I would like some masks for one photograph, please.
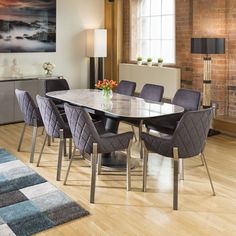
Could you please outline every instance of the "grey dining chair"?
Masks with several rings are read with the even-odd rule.
[[[131,81],[123,80],[121,80],[118,85],[115,91],[117,93],[129,96],[133,96],[136,88],[136,83]]]
[[[173,134],[174,131],[179,121],[183,115],[185,113],[181,113],[179,114],[174,114],[166,116],[154,118],[145,121],[144,123],[148,131],[149,130],[153,130],[157,131],[161,133],[169,134]],[[195,111],[199,109],[201,94],[200,92],[186,89],[178,89],[171,103],[182,107],[184,108],[184,112],[191,111]]]
[[[176,210],[178,209],[178,182],[179,164],[179,160],[194,157],[201,155],[208,175],[213,193],[215,195],[214,187],[212,182],[207,164],[204,153],[205,144],[210,125],[213,115],[212,109],[204,109],[206,110],[194,111],[186,112],[181,119],[176,128],[173,135],[169,136],[159,137],[151,135],[147,133],[141,133],[142,143],[141,154],[144,158],[143,171],[143,191],[146,191],[147,173],[147,167],[148,153],[153,152],[173,159],[174,163],[173,186],[173,209]]]
[[[56,179],[59,181],[60,180],[61,172],[62,158],[63,148],[65,149],[66,142],[66,138],[70,140],[69,145],[70,145],[69,150],[69,158],[71,158],[72,152],[72,137],[69,126],[68,125],[63,119],[58,109],[52,100],[52,99],[44,97],[37,95],[37,97],[36,97],[39,108],[41,114],[45,129],[46,133],[41,150],[37,164],[37,166],[39,166],[42,156],[45,145],[48,138],[49,137],[56,138],[60,139],[59,145],[58,158],[57,171],[57,175]]]
[[[38,108],[35,104],[32,98],[28,92],[22,90],[16,89],[15,92],[21,112],[22,112],[24,120],[24,124],[20,137],[17,149],[18,152],[20,152],[23,140],[26,127],[27,126],[33,127],[32,141],[31,146],[30,159],[30,163],[33,163],[34,159],[35,147],[36,145],[37,131],[39,127],[43,127],[43,122]]]
[[[91,156],[91,178],[90,199],[90,203],[95,203],[95,194],[96,178],[97,164],[98,166],[98,174],[102,173],[101,172],[101,154],[110,153],[112,152],[127,149],[127,190],[129,191],[131,187],[131,158],[130,154],[131,148],[131,141],[133,137],[133,132],[128,132],[120,134],[107,133],[100,135],[94,125],[88,113],[82,108],[69,105],[65,103],[65,110],[68,121],[71,131],[76,149],[78,149],[82,155],[87,155]],[[72,155],[68,168],[64,184],[66,184],[73,159]]]
[[[163,86],[152,84],[145,84],[142,89],[140,93],[139,97],[144,99],[145,100],[155,102],[161,102],[162,98],[163,98],[164,88]],[[139,139],[140,141],[140,136],[142,131],[143,121],[135,120],[129,120],[128,123],[130,123],[132,125],[132,129],[134,133],[135,134],[134,130],[134,126],[138,127],[139,129]],[[137,140],[137,139],[136,135],[134,135],[136,142]]]
[[[70,89],[69,85],[66,79],[47,79],[49,80],[45,80],[45,93],[56,91],[70,90]],[[64,112],[64,102],[60,101],[56,99],[53,99],[53,101],[56,105],[60,112]]]

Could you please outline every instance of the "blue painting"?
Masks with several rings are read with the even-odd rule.
[[[56,0],[0,0],[0,53],[23,52],[56,52]]]

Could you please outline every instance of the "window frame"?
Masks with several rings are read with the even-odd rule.
[[[140,11],[142,11],[141,6],[141,1],[143,0],[140,0],[140,3],[138,3],[138,7],[137,12],[138,10],[137,19],[137,31],[138,29],[137,35],[137,51],[136,56],[141,56],[143,55],[139,55],[140,46],[138,46],[143,41],[148,41],[149,51],[150,53],[151,49],[151,42],[155,40],[160,40],[160,46],[161,54],[160,56],[156,55],[159,57],[163,58],[163,41],[172,41],[174,50],[173,53],[173,58],[172,62],[163,60],[165,64],[174,65],[176,64],[176,1],[174,0],[173,3],[174,13],[164,14],[163,13],[163,8],[162,8],[164,0],[160,0],[161,2],[161,7],[160,14],[154,15],[152,13],[152,2],[153,1],[149,0],[150,7],[148,15],[142,15],[141,16]],[[171,39],[163,38],[162,35],[163,31],[162,30],[163,17],[165,17],[166,16],[172,16],[174,21],[173,24],[173,29],[174,27],[173,34],[173,39]],[[160,17],[160,30],[161,34],[160,37],[156,38],[152,38],[151,35],[151,27],[152,29],[151,23],[151,19],[154,17]],[[149,18],[149,37],[147,38],[142,38],[140,37],[142,28],[141,23],[143,18]],[[155,63],[157,59],[158,58],[152,58]]]

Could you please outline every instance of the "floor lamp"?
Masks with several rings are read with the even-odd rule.
[[[91,30],[87,30],[87,55],[90,59],[90,89],[94,89],[95,87],[95,83],[99,80],[103,80],[104,76],[104,60],[103,60],[107,55],[107,30],[103,29],[89,29]],[[98,68],[98,70],[95,69]]]
[[[214,115],[216,114],[215,109],[217,108],[212,106],[211,95],[211,80],[212,82],[211,73],[211,64],[212,60],[209,54],[224,54],[225,52],[225,39],[223,38],[192,38],[191,41],[191,53],[195,54],[205,54],[204,58],[203,59],[204,63],[203,84],[203,99],[202,104],[203,108],[208,108],[213,107],[214,111]],[[208,136],[212,136],[221,133],[211,128],[210,129],[208,135]]]
[[[223,38],[192,38],[191,41],[191,53],[196,54],[205,54],[204,59],[203,57],[204,64],[203,85],[203,103],[202,101],[203,108],[208,108],[212,106],[211,101],[211,64],[212,60],[210,56],[208,55],[213,54],[224,54],[225,52],[225,39]]]

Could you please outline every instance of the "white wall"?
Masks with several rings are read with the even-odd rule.
[[[119,66],[119,81],[124,80],[129,80],[135,82],[136,82],[136,92],[140,93],[143,87],[146,83],[161,85],[164,87],[164,98],[171,99],[173,98],[176,92],[180,87],[181,83],[181,70],[178,68],[174,68],[162,67],[142,65],[130,64],[121,63]]]
[[[99,28],[103,28],[104,20],[104,0],[57,0],[57,46],[56,53],[0,53],[0,77],[5,76],[11,76],[11,70],[12,60],[15,58],[22,74],[27,76],[34,75],[39,75],[43,74],[42,64],[48,61],[53,63],[57,66],[54,70],[54,75],[63,75],[68,81],[72,89],[73,88],[84,88],[88,87],[89,73],[88,74],[89,66],[89,61],[86,55],[86,38],[85,29]]]

